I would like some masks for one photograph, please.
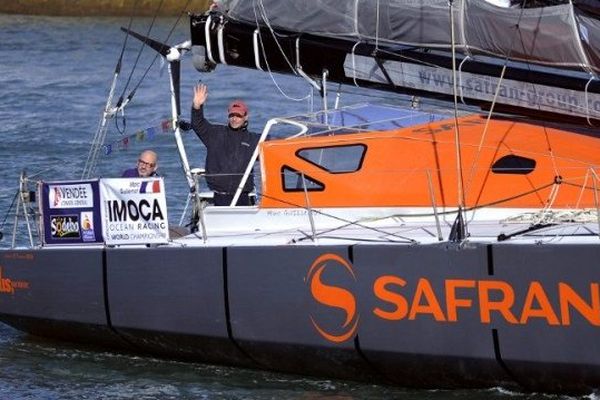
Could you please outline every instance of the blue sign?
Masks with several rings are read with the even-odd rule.
[[[103,243],[100,210],[99,188],[98,180],[51,182],[41,182],[41,202],[43,237],[45,244],[70,244]]]

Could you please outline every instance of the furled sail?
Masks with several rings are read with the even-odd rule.
[[[535,62],[554,66],[587,69],[600,72],[600,20],[588,12],[588,8],[599,9],[591,0],[582,4],[565,4],[548,7],[524,8],[507,8],[497,7],[483,0],[455,0],[450,2],[454,15],[455,47],[467,54],[485,54],[527,62]],[[450,23],[449,0],[364,0],[348,1],[330,0],[308,1],[282,0],[236,0],[231,3],[228,16],[235,20],[296,32],[334,37],[363,42],[376,43],[383,45],[403,45],[435,49],[450,50],[452,45]]]
[[[193,50],[198,70],[207,71],[206,61],[211,65],[221,63],[310,77],[317,80],[326,75],[328,80],[347,84],[446,99],[452,98],[456,92],[462,102],[487,108],[494,104],[495,110],[544,117],[568,116],[580,122],[597,124],[600,120],[600,39],[600,8],[594,0],[530,8],[499,7],[482,0],[360,0],[349,1],[329,0],[301,1],[289,0],[233,0],[228,5],[206,15],[192,17],[191,24]]]

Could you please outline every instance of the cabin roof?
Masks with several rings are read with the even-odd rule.
[[[322,111],[285,118],[287,120],[302,124],[308,128],[306,135],[312,136],[355,133],[359,132],[392,130],[446,119],[450,117],[440,112],[425,111],[415,108],[401,108],[397,106],[377,104],[364,103],[337,109]]]

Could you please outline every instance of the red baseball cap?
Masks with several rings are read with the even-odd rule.
[[[235,101],[231,102],[228,108],[228,114],[236,113],[245,116],[248,114],[248,108],[246,104],[241,100],[233,100]]]

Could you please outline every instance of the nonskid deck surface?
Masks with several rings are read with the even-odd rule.
[[[171,241],[171,245],[199,246],[262,246],[285,245],[362,244],[405,244],[409,245],[430,244],[450,241],[454,220],[440,217],[438,224],[434,219],[419,218],[415,221],[410,218],[391,217],[372,220],[356,220],[321,229],[312,229],[309,224],[301,228],[271,229],[235,230],[230,227],[222,230],[211,230],[204,239],[200,231]],[[580,222],[559,220],[555,218],[541,219],[531,215],[522,214],[520,217],[497,220],[478,219],[465,222],[466,238],[452,240],[456,242],[496,243],[509,241],[513,243],[599,243],[599,222],[590,220]]]

